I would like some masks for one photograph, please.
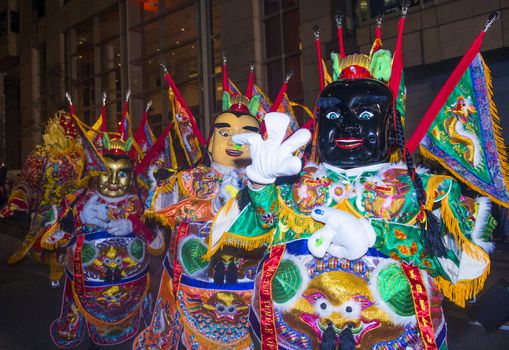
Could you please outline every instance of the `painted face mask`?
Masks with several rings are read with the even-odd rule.
[[[260,130],[258,122],[253,116],[247,114],[243,114],[239,116],[230,112],[226,112],[219,115],[214,122],[214,130],[209,143],[208,151],[213,162],[226,166],[239,168],[247,166],[250,161],[250,156],[249,147],[245,145],[238,145],[232,141],[232,136],[237,134],[246,133],[259,133]]]
[[[126,158],[116,158],[106,157],[104,158],[109,170],[106,174],[99,175],[97,181],[97,191],[101,194],[107,197],[116,198],[121,197],[129,193],[132,185],[133,175],[132,163],[130,159]]]
[[[392,98],[389,88],[382,83],[372,79],[359,79],[355,80],[342,80],[332,83],[323,90],[318,101],[319,110],[318,117],[318,143],[319,153],[322,161],[334,165],[346,168],[369,165],[385,161],[388,157],[390,145],[389,136],[390,109]]]

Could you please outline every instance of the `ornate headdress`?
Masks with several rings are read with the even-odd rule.
[[[257,94],[253,94],[254,88],[254,63],[251,63],[250,68],[247,88],[245,94],[243,95],[238,91],[232,91],[230,82],[228,78],[227,67],[227,61],[226,56],[223,56],[223,85],[222,108],[222,112],[238,112],[252,115],[256,117],[259,108],[261,95]]]
[[[123,110],[121,119],[118,123],[117,132],[103,132],[102,137],[102,152],[104,156],[109,154],[119,156],[126,156],[130,158],[134,164],[139,161],[142,156],[139,152],[131,152],[132,147],[138,151],[140,150],[134,143],[133,133],[131,127],[131,122],[128,109],[130,94],[130,90],[128,90],[123,104]],[[103,113],[102,117],[104,122],[106,121],[106,117]]]
[[[46,123],[45,131],[42,136],[45,147],[57,152],[62,153],[70,152],[79,149],[79,142],[77,128],[71,114],[64,111],[59,111]]]
[[[143,153],[132,137],[131,123],[128,110],[128,105],[130,94],[128,90],[123,106],[123,113],[116,132],[106,132],[106,122],[105,107],[106,95],[103,93],[103,102],[101,110],[101,114],[94,126],[90,127],[80,120],[76,115],[75,109],[69,93],[65,93],[69,103],[69,108],[75,124],[79,127],[76,129],[82,140],[86,161],[86,169],[90,176],[98,173],[108,171],[103,157],[107,155],[124,156],[128,157],[132,160],[133,164],[137,164],[143,157]]]

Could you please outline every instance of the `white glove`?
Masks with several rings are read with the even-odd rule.
[[[373,229],[367,220],[355,218],[353,215],[341,210],[325,207],[322,207],[313,209],[312,216],[314,220],[324,223],[325,226],[312,234],[308,241],[308,248],[312,255],[318,258],[323,258],[326,252],[335,257],[353,260],[358,259],[365,255],[369,248],[373,246],[376,240],[376,235]]]
[[[109,233],[115,236],[124,236],[132,232],[133,232],[133,226],[132,222],[128,219],[116,219],[118,220],[113,220],[108,223],[106,228]]]
[[[104,204],[98,203],[98,195],[93,195],[87,202],[84,207],[80,214],[81,219],[84,224],[95,225],[102,228],[106,228],[107,224],[108,216],[108,206]]]
[[[290,136],[287,140],[283,142],[290,121],[288,116],[282,113],[274,112],[266,114],[264,119],[267,132],[267,140],[263,140],[260,134],[249,133],[233,135],[232,140],[238,144],[249,144],[252,162],[246,169],[247,176],[252,182],[265,185],[274,183],[277,177],[294,175],[300,172],[302,165],[300,158],[292,155],[293,153],[308,142],[311,137],[309,130],[305,129],[300,129]]]
[[[48,237],[45,238],[45,243],[54,244],[58,242],[64,238],[65,236],[65,232],[62,230],[56,230],[55,232]]]

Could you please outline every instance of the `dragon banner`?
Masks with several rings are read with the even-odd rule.
[[[509,207],[509,164],[499,122],[499,116],[492,97],[492,82],[490,72],[481,55],[477,54],[466,70],[440,110],[420,144],[421,153],[426,157],[436,160],[463,182],[473,189],[486,196],[502,206]]]

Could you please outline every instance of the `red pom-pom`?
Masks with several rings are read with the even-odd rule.
[[[358,79],[371,78],[371,75],[368,69],[358,65],[352,65],[347,67],[342,70],[340,75],[340,79]]]

